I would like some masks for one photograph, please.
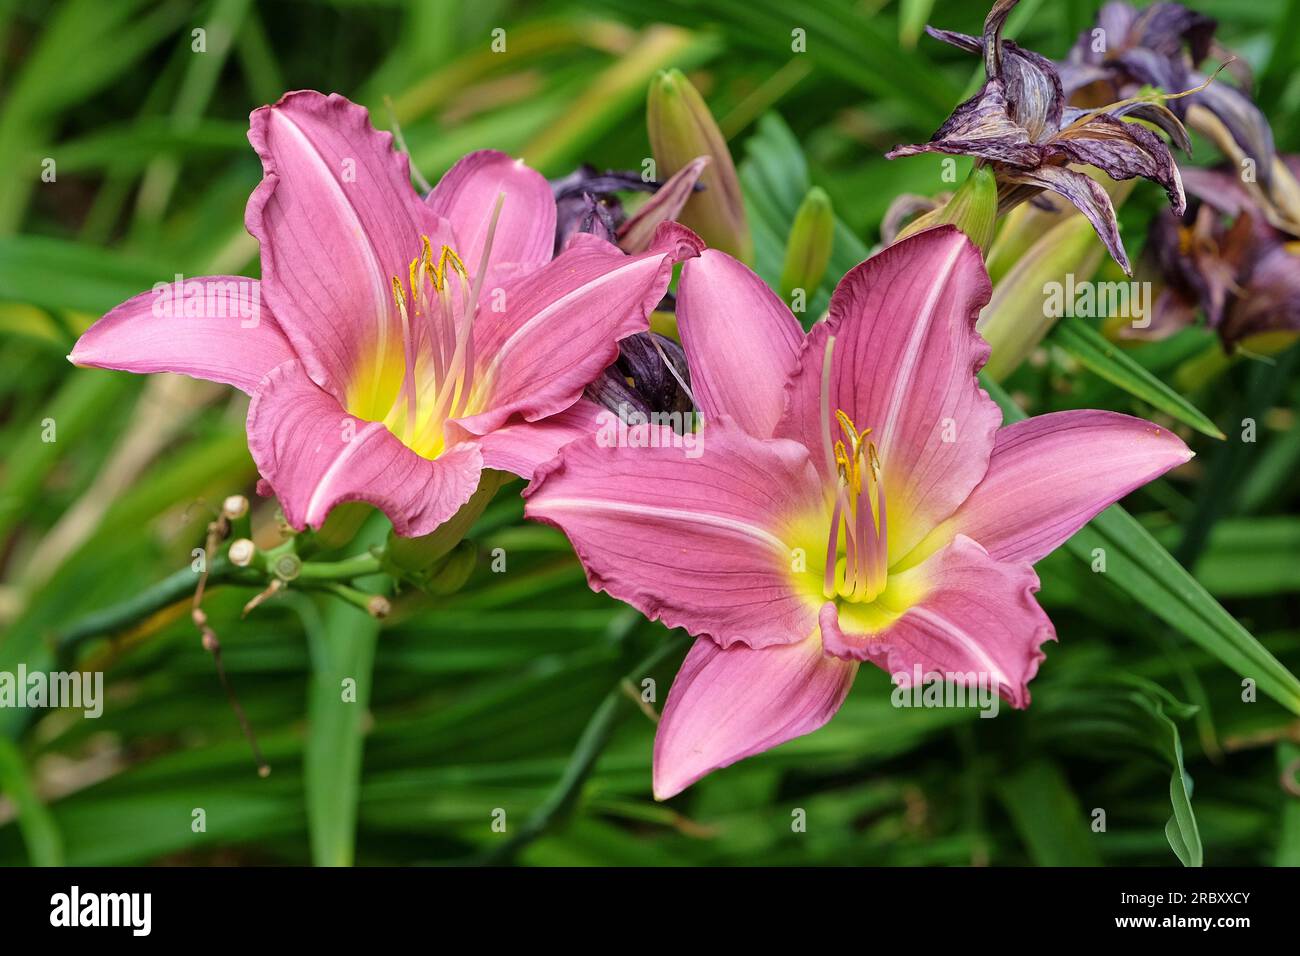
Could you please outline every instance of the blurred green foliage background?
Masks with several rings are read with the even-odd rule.
[[[69,642],[77,621],[187,566],[217,503],[233,492],[253,497],[259,538],[275,540],[275,502],[257,498],[242,426],[247,399],[232,390],[186,379],[75,369],[64,359],[76,335],[109,307],[175,274],[257,273],[257,245],[243,230],[243,206],[261,171],[245,137],[247,112],[293,88],[337,91],[370,107],[377,127],[399,121],[415,164],[431,181],[472,148],[506,149],[553,177],[580,163],[637,169],[648,152],[643,116],[647,85],[658,69],[682,67],[705,95],[742,167],[762,275],[775,282],[791,217],[810,184],[827,190],[841,223],[826,287],[870,250],[884,209],[898,193],[939,193],[938,157],[885,162],[890,145],[923,141],[980,79],[978,62],[919,34],[923,22],[977,34],[986,8],[970,1],[538,0],[531,2],[0,0],[0,670],[78,666],[107,672],[105,716],[0,709],[0,862],[95,864],[427,863],[516,861],[531,864],[1177,864],[1171,842],[1194,835],[1206,864],[1300,864],[1300,802],[1280,781],[1300,755],[1300,722],[1274,695],[1243,702],[1242,675],[1065,549],[1041,563],[1042,599],[1058,629],[1027,710],[981,721],[973,710],[895,710],[886,674],[865,669],[842,712],[823,730],[712,776],[665,805],[650,798],[651,717],[639,703],[643,678],[654,678],[660,708],[686,642],[586,587],[581,568],[558,533],[522,523],[517,482],[500,495],[471,535],[483,552],[506,548],[509,570],[497,575],[483,559],[467,587],[451,597],[401,596],[383,626],[354,610],[290,592],[240,620],[249,589],[216,588],[203,605],[225,646],[225,662],[275,771],[261,780],[183,602],[111,638]],[[1125,505],[1289,671],[1300,669],[1300,524],[1294,352],[1176,380],[1179,368],[1215,343],[1195,329],[1128,354],[1182,391],[1229,436],[1220,442],[1177,426],[1199,457]],[[1193,6],[1220,19],[1219,39],[1255,67],[1258,98],[1284,151],[1300,148],[1300,2],[1201,0]],[[1166,418],[1083,367],[1051,339],[1008,385],[1029,412],[1088,405]],[[1025,1],[1007,32],[1032,49],[1058,59],[1096,14],[1093,0]],[[1120,215],[1134,255],[1160,190],[1142,181]],[[357,678],[362,704],[339,707],[339,675]],[[807,53],[791,53],[791,29],[806,29]],[[1259,423],[1256,443],[1239,440],[1245,418]],[[505,29],[506,52],[489,49],[495,28]]]

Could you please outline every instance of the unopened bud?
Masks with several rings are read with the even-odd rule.
[[[373,507],[365,502],[356,501],[343,503],[334,507],[329,513],[325,521],[315,533],[316,541],[322,549],[329,550],[341,548],[353,539],[367,517],[374,512]]]
[[[380,619],[387,617],[391,611],[391,605],[388,599],[381,595],[374,595],[368,600],[366,610],[371,616]]]
[[[1063,219],[1037,240],[994,287],[990,302],[982,311],[976,327],[991,347],[991,356],[983,372],[995,381],[1001,381],[1012,372],[1031,354],[1060,316],[1046,308],[1045,289],[1049,283],[1062,281],[1068,273],[1090,277],[1098,266],[1105,249],[1095,238],[1091,225],[1085,217],[1075,214]]]
[[[673,69],[661,73],[651,82],[647,106],[647,121],[650,144],[661,177],[670,177],[702,155],[711,160],[698,179],[704,189],[690,196],[679,218],[680,222],[695,231],[710,246],[747,262],[752,260],[753,246],[736,169],[722,133],[700,94],[679,70]]]
[[[781,295],[788,302],[796,289],[803,289],[809,297],[820,286],[830,259],[834,235],[834,215],[829,197],[820,187],[813,187],[808,191],[795,216],[790,233],[781,280]]]

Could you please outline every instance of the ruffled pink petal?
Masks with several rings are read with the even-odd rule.
[[[715,250],[707,250],[683,267],[677,302],[678,326],[691,375],[691,389],[706,420],[725,413],[756,437],[769,437],[782,414],[785,401],[785,383],[796,367],[804,331],[781,299],[754,273],[731,256]]]
[[[825,655],[815,635],[797,643],[758,649],[740,645],[724,650],[705,638],[695,641],[674,681],[655,737],[653,783],[656,800],[668,799],[709,773],[822,727],[836,713],[852,685],[858,663]]]
[[[581,399],[570,408],[536,422],[521,421],[508,424],[478,439],[485,467],[509,472],[526,479],[532,479],[538,467],[553,459],[563,447],[573,441],[594,436],[600,427],[599,417],[602,408],[587,400]]]
[[[248,446],[260,473],[278,497],[287,523],[300,530],[307,526],[319,527],[337,504],[357,500],[371,503],[387,515],[399,535],[418,536],[431,532],[458,510],[476,490],[484,462],[474,443],[460,443],[444,451],[435,461],[421,457],[401,443],[382,423],[360,420],[346,413],[335,399],[312,383],[299,361],[289,361],[270,371],[254,394],[248,413]]]
[[[834,336],[829,411],[844,410],[859,429],[872,428],[869,439],[877,444],[887,498],[889,557],[898,559],[961,504],[984,475],[1002,415],[978,384],[975,374],[988,357],[989,347],[973,328],[981,307],[990,299],[990,284],[978,249],[955,227],[943,226],[918,233],[881,251],[848,273],[833,293],[828,320],[815,326],[806,339],[797,370],[791,380],[787,413],[775,433],[803,441],[825,473],[827,454],[821,415],[822,370],[828,337]]]
[[[479,364],[475,379],[486,384],[487,395],[479,412],[458,422],[470,432],[484,436],[516,414],[531,422],[571,407],[591,381],[618,358],[618,340],[648,329],[648,317],[669,286],[673,264],[701,252],[699,237],[675,223],[662,224],[650,252],[628,257],[611,244],[587,234],[578,234],[555,260],[526,277],[502,288],[502,310],[495,312],[489,298],[474,324],[474,348]]]
[[[94,323],[77,341],[68,359],[79,366],[115,369],[140,373],[175,372],[230,385],[250,394],[263,376],[275,366],[296,356],[270,310],[262,301],[258,281],[238,276],[213,276],[188,279],[180,283],[162,284],[123,303]]]
[[[373,129],[366,110],[337,95],[299,90],[251,113],[249,139],[262,161],[264,178],[249,200],[245,218],[248,230],[260,241],[264,296],[313,380],[359,416],[382,419],[395,397],[404,364],[401,324],[393,299],[392,277],[408,277],[409,263],[421,253],[421,235],[429,235],[435,246],[452,241],[450,226],[420,200],[410,182],[407,155],[392,151],[392,134]]]
[[[505,195],[493,242],[490,265],[514,264],[527,273],[551,260],[557,217],[556,206],[551,189],[545,178],[519,160],[494,150],[482,150],[465,155],[445,174],[425,201],[434,212],[450,221],[458,242],[456,250],[469,270],[477,271],[494,208],[499,194]]]
[[[799,555],[782,537],[791,517],[804,514],[821,499],[815,473],[804,449],[794,443],[756,440],[725,419],[718,419],[690,439],[703,443],[691,449],[671,429],[643,425],[620,431],[618,416],[605,411],[600,435],[568,444],[559,458],[540,469],[526,492],[526,516],[564,530],[584,566],[591,587],[631,604],[650,618],[728,646],[738,642],[756,647],[800,641],[816,628],[816,605],[795,591],[792,570]]]
[[[1139,487],[1189,460],[1193,454],[1175,434],[1148,421],[1109,411],[1073,410],[1032,417],[1000,429],[986,476],[937,534],[948,537],[961,532],[977,541],[999,560],[1034,563],[1058,547],[1103,509]]]
[[[823,606],[820,618],[822,639],[827,652],[847,659],[870,660],[892,675],[900,686],[911,686],[917,665],[923,678],[931,673],[958,675],[956,683],[984,682],[985,686],[999,686],[1001,695],[1018,709],[1029,705],[1028,685],[1045,656],[1039,645],[1056,637],[1052,624],[1033,596],[1040,584],[1029,564],[995,560],[974,540],[961,535],[918,566],[891,578],[891,587],[920,585],[928,591],[922,599],[890,624],[873,634],[852,630],[852,609],[841,610],[831,601]]]

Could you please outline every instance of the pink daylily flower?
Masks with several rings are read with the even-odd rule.
[[[1012,705],[1023,708],[1053,626],[1033,596],[1040,584],[1032,566],[1108,505],[1192,456],[1182,441],[1158,425],[1117,413],[1088,410],[1057,412],[1001,427],[1001,412],[975,378],[990,350],[973,326],[991,288],[978,250],[958,230],[945,226],[909,237],[856,267],[838,284],[827,318],[806,335],[782,301],[741,263],[711,249],[685,265],[678,295],[678,320],[695,396],[706,423],[694,458],[666,436],[623,449],[590,437],[576,441],[538,471],[527,492],[527,516],[562,528],[585,566],[590,584],[697,638],[672,686],[656,736],[653,777],[656,798],[669,798],[713,770],[819,728],[841,707],[861,661],[871,661],[910,685],[913,672],[969,675],[993,682]]]
[[[677,224],[662,224],[646,252],[630,256],[595,236],[578,236],[552,261],[556,206],[547,180],[523,164],[495,151],[474,152],[458,162],[423,200],[411,185],[407,155],[392,151],[392,135],[374,130],[366,110],[338,96],[299,90],[251,113],[249,139],[262,161],[264,177],[247,204],[246,227],[261,245],[262,280],[217,275],[158,286],[110,311],[79,339],[69,359],[79,365],[143,372],[173,371],[232,385],[252,395],[247,422],[250,453],[290,525],[319,527],[336,504],[362,499],[385,511],[398,534],[416,536],[431,532],[469,500],[485,467],[527,476],[573,436],[587,433],[593,409],[579,400],[583,389],[617,358],[619,339],[648,329],[648,316],[670,284],[673,264],[700,251],[699,239]]]

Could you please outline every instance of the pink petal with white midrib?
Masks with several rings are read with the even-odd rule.
[[[755,649],[740,645],[725,650],[705,638],[695,641],[673,682],[655,737],[653,786],[656,799],[667,800],[712,771],[820,728],[836,713],[850,689],[858,663],[824,655],[816,636],[796,643]]]

